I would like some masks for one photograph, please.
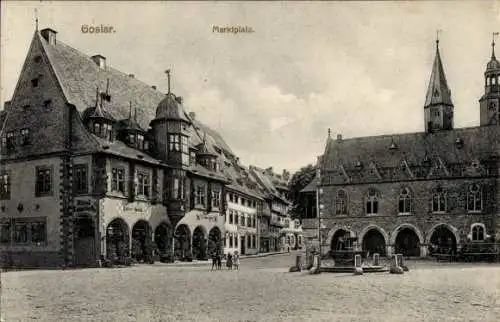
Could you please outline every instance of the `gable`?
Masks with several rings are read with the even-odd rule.
[[[8,118],[4,134],[11,131],[18,138],[16,148],[8,154],[8,158],[17,158],[61,151],[65,149],[66,143],[65,139],[69,128],[69,114],[65,96],[40,39],[40,34],[35,32],[23,66],[10,104],[5,112]],[[20,131],[25,128],[29,129],[30,145],[20,145]]]

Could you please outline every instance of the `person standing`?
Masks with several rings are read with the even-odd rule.
[[[228,269],[228,270],[232,270],[233,260],[233,258],[230,252],[227,256],[227,261],[226,265]]]
[[[217,268],[217,254],[218,253],[214,252],[212,254],[212,266],[211,270],[213,271],[215,266],[216,270]]]
[[[239,270],[240,262],[240,257],[238,252],[235,252],[234,257],[234,262],[233,264],[236,270]]]

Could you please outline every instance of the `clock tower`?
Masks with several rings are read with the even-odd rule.
[[[480,126],[493,125],[500,125],[500,83],[499,85],[500,77],[500,63],[495,56],[495,37],[499,33],[493,33],[492,54],[490,61],[488,62],[486,70],[484,74],[485,78],[485,90],[484,94],[479,101],[480,103]]]

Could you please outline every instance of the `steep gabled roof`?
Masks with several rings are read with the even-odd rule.
[[[176,117],[180,117],[191,124],[188,128],[190,146],[194,148],[205,141],[204,147],[208,153],[217,155],[221,171],[216,172],[197,165],[189,168],[194,173],[219,180],[228,180],[232,181],[230,188],[258,198],[262,197],[259,192],[236,182],[243,175],[233,152],[219,133],[197,120],[192,119],[185,108],[177,99],[173,93],[165,94],[137,79],[106,64],[105,68],[99,67],[89,56],[59,40],[54,44],[49,44],[38,31],[35,36],[39,39],[43,46],[68,102],[74,105],[81,114],[95,111],[88,108],[96,105],[96,88],[108,88],[107,92],[110,96],[109,102],[105,102],[105,108],[106,116],[120,121],[120,125],[133,127],[139,129],[147,130],[151,121],[156,118],[157,107],[162,102],[169,106],[175,104]],[[147,162],[160,163],[155,159],[118,141],[108,142],[91,134],[90,139],[95,139],[103,152],[136,159],[140,154],[140,159]],[[130,105],[137,109],[132,121],[130,113]]]

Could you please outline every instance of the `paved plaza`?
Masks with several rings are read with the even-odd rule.
[[[326,273],[318,275],[309,275],[305,273],[287,273],[288,268],[294,261],[294,253],[260,258],[243,259],[240,271],[210,271],[207,265],[171,266],[162,264],[148,265],[137,265],[130,268],[69,270],[65,271],[49,270],[6,272],[2,273],[2,314],[6,321],[285,321],[500,321],[500,264],[438,264],[430,262],[409,262],[410,271],[404,275],[391,275],[387,273],[376,273],[359,276]]]

